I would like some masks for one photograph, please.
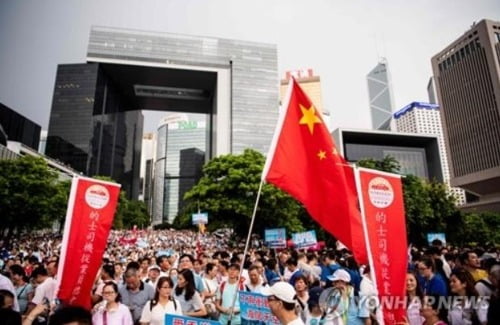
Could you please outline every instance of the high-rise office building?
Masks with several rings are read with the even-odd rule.
[[[387,60],[382,58],[376,66],[368,73],[367,78],[370,111],[372,123],[372,128],[376,130],[391,130],[392,126],[393,102],[393,98],[390,74],[389,72]]]
[[[465,194],[463,190],[459,188],[451,188],[449,181],[450,181],[450,175],[446,150],[443,134],[441,119],[439,111],[439,105],[421,102],[412,102],[394,114],[394,119],[396,123],[396,128],[398,132],[436,135],[438,143],[441,162],[441,167],[443,174],[443,180],[447,185],[457,200],[457,204],[461,205],[465,203]]]
[[[428,82],[427,89],[428,95],[428,99],[430,104],[438,104],[436,96],[436,89],[435,84],[434,77],[430,77]]]
[[[61,161],[86,175],[92,176],[96,175],[109,176],[122,185],[122,189],[130,197],[136,199],[139,193],[139,180],[140,154],[142,138],[143,116],[141,110],[127,110],[134,107],[135,103],[123,97],[116,80],[111,79],[98,64],[70,64],[58,66],[46,147],[46,155]]]
[[[87,175],[108,175],[119,181],[132,199],[139,196],[139,165],[142,135],[142,110],[179,112],[205,114],[210,135],[205,154],[209,157],[231,153],[239,153],[248,147],[264,153],[268,151],[278,116],[278,97],[277,52],[276,45],[244,41],[93,26],[91,30],[86,63],[59,65],[57,73],[47,140],[47,155],[58,159]]]
[[[153,183],[153,168],[152,163],[154,160],[156,145],[156,138],[154,133],[144,133],[142,140],[141,152],[140,173],[140,179],[139,200],[144,201],[148,209],[148,211],[151,215],[152,181]]]
[[[431,59],[437,93],[448,152],[451,176],[451,185],[463,188],[467,191],[467,203],[463,208],[469,210],[485,210],[500,211],[500,69],[500,22],[484,20],[473,24],[469,30]],[[470,197],[469,192],[475,195]]]
[[[0,103],[0,138],[5,138],[6,141],[14,141],[19,142],[33,149],[38,150],[40,140],[41,126],[30,120],[7,106]]]
[[[179,207],[182,207],[183,197],[186,191],[190,189],[201,177],[201,170],[205,160],[205,151],[207,146],[208,132],[205,121],[189,121],[186,114],[169,115],[161,122],[158,128],[157,139],[156,157],[154,173],[153,216],[153,225],[159,224],[163,222],[172,223],[179,212]]]
[[[313,69],[307,68],[309,69],[302,69],[290,71],[286,71],[285,78],[281,80],[280,85],[280,102],[285,97],[288,87],[290,78],[294,77],[298,83],[321,114],[323,119],[328,127],[330,124],[330,114],[329,110],[324,107],[322,97],[321,85],[321,81],[319,76],[315,75]]]
[[[43,154],[45,154],[46,145],[47,141],[47,130],[41,130],[40,137],[39,146],[38,151]]]

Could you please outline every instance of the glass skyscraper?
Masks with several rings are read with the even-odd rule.
[[[154,179],[153,210],[153,225],[165,222],[172,223],[182,205],[185,192],[189,190],[198,181],[201,176],[201,170],[205,160],[205,153],[209,130],[206,127],[206,122],[202,121],[189,121],[186,116],[181,116],[175,120],[168,116],[160,125],[158,129],[157,140],[158,138],[156,157]]]
[[[370,111],[372,122],[372,128],[376,130],[391,130],[392,113],[393,109],[392,91],[387,61],[385,59],[381,59],[379,63],[370,71],[367,77]]]
[[[107,176],[122,184],[122,188],[129,197],[137,198],[139,190],[139,178],[140,152],[142,137],[143,117],[140,110],[127,110],[129,102],[123,100],[121,93],[114,80],[107,76],[98,64],[71,64],[58,66],[55,88],[46,146],[46,155],[59,160],[86,175],[92,176],[96,175]]]

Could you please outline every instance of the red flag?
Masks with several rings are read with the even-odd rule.
[[[373,170],[358,168],[361,190],[360,195],[362,199],[365,215],[370,251],[372,257],[371,266],[375,277],[374,281],[376,284],[382,308],[383,316],[386,324],[395,324],[403,322],[406,315],[405,287],[406,283],[407,257],[407,247],[405,217],[403,196],[401,179],[399,175],[391,174]]]
[[[367,257],[360,215],[357,205],[357,197],[353,171],[338,153],[326,126],[323,121],[320,114],[298,84],[292,78],[278,124],[262,176],[267,182],[273,184],[288,193],[303,204],[313,219],[350,249],[359,263],[367,263]]]
[[[95,278],[102,263],[102,257],[107,244],[108,237],[116,208],[121,185],[93,179],[80,177],[75,177],[73,180],[69,199],[61,252],[60,268],[58,270],[58,291],[57,296],[63,304],[76,305],[90,309],[91,305],[90,295]]]

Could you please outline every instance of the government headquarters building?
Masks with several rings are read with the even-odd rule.
[[[139,176],[143,125],[142,110],[206,114],[205,125],[206,143],[203,154],[206,160],[218,155],[230,153],[240,153],[246,148],[252,148],[263,153],[267,152],[277,122],[279,98],[277,63],[277,49],[275,45],[235,40],[99,27],[91,28],[86,62],[58,66],[48,132],[46,152],[48,156],[55,158],[87,175],[107,175],[119,182],[130,198],[137,198],[140,184]]]

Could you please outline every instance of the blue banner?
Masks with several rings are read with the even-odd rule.
[[[170,325],[220,325],[219,321],[214,321],[206,319],[196,318],[176,315],[166,314],[165,319],[165,325],[169,324]]]
[[[311,247],[316,245],[317,241],[316,233],[315,230],[305,232],[297,233],[292,234],[292,240],[296,248],[306,248]]]
[[[279,325],[280,323],[276,317],[272,315],[268,305],[267,297],[260,294],[247,292],[240,292],[239,295],[241,318],[242,325],[262,325],[266,324]]]
[[[276,228],[274,229],[265,229],[265,237],[264,237],[266,245],[270,248],[286,248],[287,245],[286,240],[286,229],[284,228]]]

